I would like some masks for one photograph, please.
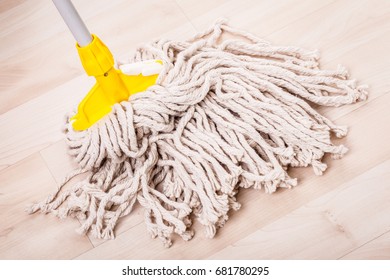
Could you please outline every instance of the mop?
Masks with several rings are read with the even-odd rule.
[[[115,227],[121,218],[131,213],[137,202],[143,207],[146,229],[153,238],[159,237],[167,248],[171,246],[174,233],[186,240],[193,238],[192,224],[194,219],[204,226],[205,236],[212,238],[227,221],[231,210],[237,210],[241,207],[236,197],[241,188],[263,189],[267,193],[273,193],[279,188],[290,188],[297,185],[297,179],[289,176],[289,167],[312,167],[316,175],[322,175],[328,166],[321,160],[326,153],[337,160],[347,152],[346,146],[332,144],[331,135],[341,138],[347,134],[347,127],[337,125],[315,110],[314,106],[339,106],[365,100],[367,96],[367,85],[357,85],[355,80],[349,78],[346,69],[340,66],[336,71],[319,69],[318,52],[305,50],[297,47],[273,45],[248,33],[229,26],[225,20],[218,20],[212,27],[186,41],[162,39],[140,46],[135,52],[130,64],[120,65],[120,69],[135,69],[146,61],[151,61],[159,72],[151,85],[122,101],[112,105],[107,113],[86,129],[79,130],[74,128],[74,116],[80,113],[72,112],[66,119],[65,134],[70,153],[80,167],[69,175],[54,193],[45,200],[30,207],[29,212],[55,213],[60,218],[71,216],[83,221],[79,231],[82,235],[90,232],[97,238],[114,239]],[[71,178],[82,173],[88,173],[87,178],[70,186],[66,184]]]

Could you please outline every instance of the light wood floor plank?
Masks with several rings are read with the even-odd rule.
[[[342,257],[342,259],[361,260],[369,259],[384,260],[390,260],[390,230],[388,232],[369,242],[365,244],[357,249]]]
[[[63,117],[73,108],[75,108],[80,99],[84,96],[84,92],[87,92],[93,84],[93,81],[84,77],[79,77],[61,85],[57,88],[12,110],[0,115],[0,135],[7,135],[0,138],[0,170],[5,168],[32,154],[37,152],[64,137],[61,131],[65,118]]]
[[[6,1],[1,1],[0,4],[0,14],[2,14],[13,9],[15,7],[17,7],[21,5],[26,0],[10,0]]]
[[[60,37],[68,37],[69,42],[73,45],[73,39],[71,35],[63,36],[65,32],[69,33],[65,24],[61,18],[53,3],[45,0],[23,1],[5,0],[3,5],[9,5],[9,8],[4,10],[0,15],[0,24],[3,28],[0,31],[0,39],[3,41],[18,43],[16,44],[0,44],[0,61],[10,57],[18,56],[21,51],[34,48],[40,43],[49,40],[51,41],[60,39]],[[87,24],[91,18],[102,13],[108,9],[115,7],[124,2],[126,0],[95,1],[92,10],[90,1],[81,0],[77,0],[73,3],[84,20]]]
[[[299,5],[295,0],[280,1],[264,0],[241,0],[219,1],[197,1],[177,0],[178,4],[191,22],[199,32],[209,28],[214,21],[219,18],[226,18],[231,25],[254,33],[258,36],[262,37],[272,33],[279,29],[289,25],[293,22],[308,15],[313,12],[335,1],[336,0],[314,1],[299,1]]]
[[[62,182],[65,177],[74,169],[78,168],[78,166],[74,159],[68,153],[68,148],[64,140],[60,140],[46,148],[41,150],[40,153],[47,166],[58,185]]]
[[[390,228],[390,215],[383,215],[383,213],[390,213],[390,205],[387,200],[390,195],[390,159],[337,188],[333,191],[314,200],[269,225],[262,228],[248,236],[228,246],[210,257],[212,259],[300,259],[306,258],[313,259],[336,259],[341,257],[351,250],[384,233]],[[368,221],[371,226],[366,226]],[[334,247],[333,244],[340,244]]]
[[[78,235],[74,229],[80,224],[76,221],[60,221],[53,216],[37,215],[29,215],[24,211],[28,205],[44,198],[44,194],[49,193],[55,190],[56,184],[42,159],[39,154],[35,154],[30,157],[1,172],[0,177],[0,259],[68,259],[76,256],[92,248],[92,245],[86,237]]]

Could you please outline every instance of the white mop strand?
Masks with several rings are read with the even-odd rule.
[[[318,66],[318,54],[295,47],[284,47],[274,46],[251,35],[228,26],[224,21],[218,21],[212,28],[188,41],[182,42],[159,40],[138,49],[133,61],[161,58],[164,62],[164,68],[156,84],[145,92],[133,95],[129,101],[116,104],[111,113],[88,130],[81,132],[73,131],[71,123],[67,123],[66,136],[70,151],[80,166],[78,173],[88,171],[90,176],[67,191],[60,188],[44,202],[31,207],[30,212],[55,212],[61,217],[72,215],[84,219],[80,233],[92,232],[97,238],[113,238],[115,226],[120,218],[131,213],[137,200],[145,210],[146,227],[152,236],[161,238],[166,246],[171,246],[171,236],[174,232],[187,241],[194,235],[191,229],[192,217],[196,217],[205,228],[206,235],[211,238],[226,223],[230,209],[238,210],[240,205],[235,198],[240,188],[264,189],[270,194],[279,187],[288,188],[297,185],[297,180],[288,175],[287,168],[312,166],[316,175],[321,175],[328,166],[320,161],[326,152],[338,159],[348,151],[345,146],[331,144],[330,133],[342,138],[347,133],[346,127],[336,125],[313,109],[308,102],[326,106],[338,106],[366,99],[367,95],[366,86],[357,86],[355,81],[348,79],[346,70],[340,67],[337,71],[321,70]],[[223,40],[224,33],[228,33],[235,39]]]

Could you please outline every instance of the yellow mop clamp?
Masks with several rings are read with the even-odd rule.
[[[76,45],[82,64],[87,74],[96,78],[96,83],[86,96],[79,104],[77,114],[71,118],[73,128],[76,130],[85,130],[91,126],[111,111],[113,105],[122,101],[128,100],[131,95],[135,93],[144,91],[156,82],[158,75],[162,68],[162,60],[152,60],[123,65],[119,69],[115,69],[113,56],[110,51],[102,41],[95,35],[91,35],[72,4],[70,0],[53,0],[53,1],[78,43]]]
[[[83,66],[87,74],[96,78],[96,83],[90,91],[81,102],[78,107],[78,111],[76,115],[72,117],[72,125],[75,130],[83,130],[88,128],[111,111],[112,106],[116,103],[129,99],[130,95],[135,93],[144,91],[149,87],[155,83],[162,65],[162,61],[158,60],[144,62],[124,65],[119,69],[114,69],[114,60],[110,51],[96,35],[92,35],[92,42],[85,47],[76,46]],[[123,74],[122,70],[128,72]],[[131,72],[131,75],[126,74]]]

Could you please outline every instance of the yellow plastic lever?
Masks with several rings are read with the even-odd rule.
[[[84,47],[76,46],[83,66],[87,74],[96,78],[96,83],[78,106],[78,111],[76,115],[71,118],[74,130],[83,130],[87,129],[111,111],[113,105],[129,99],[130,95],[135,93],[144,91],[156,82],[159,74],[154,74],[146,76],[141,73],[136,75],[126,75],[120,70],[114,68],[114,60],[110,51],[96,35],[92,35],[92,40],[90,44]],[[162,64],[162,61],[156,59],[156,63]]]

